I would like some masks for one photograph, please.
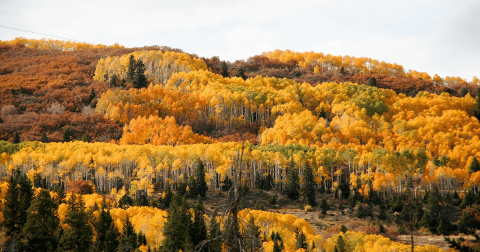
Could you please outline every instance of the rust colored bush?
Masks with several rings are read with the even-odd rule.
[[[83,195],[86,194],[91,194],[95,192],[94,186],[92,182],[91,181],[79,180],[75,180],[66,185],[66,192],[69,193],[74,193]]]

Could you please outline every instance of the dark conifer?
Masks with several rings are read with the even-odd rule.
[[[52,198],[47,190],[41,190],[33,200],[31,205],[27,211],[27,221],[23,229],[23,236],[25,240],[25,251],[55,251],[57,248],[57,233],[60,227],[58,218],[56,214],[58,206]]]
[[[133,82],[135,74],[136,62],[136,61],[133,55],[130,55],[129,60],[129,62],[127,70],[127,77],[126,81],[129,82]]]
[[[335,250],[339,252],[345,252],[347,251],[346,244],[342,236],[343,235],[339,235],[339,237],[337,239],[335,246]]]
[[[143,88],[148,86],[147,79],[144,73],[146,69],[144,64],[142,60],[139,59],[136,63],[135,66],[135,73],[133,81],[133,86],[138,89]]]
[[[376,78],[374,77],[370,77],[367,82],[368,87],[369,86],[376,87],[377,83],[376,85]]]
[[[203,162],[200,160],[198,160],[197,165],[197,169],[195,174],[195,178],[197,185],[196,191],[200,196],[205,197],[208,189],[205,177],[205,170]]]
[[[245,75],[244,70],[243,68],[239,68],[237,71],[236,75],[234,76],[242,78],[244,80],[248,79],[247,78]]]
[[[90,104],[96,96],[95,90],[94,90],[92,86],[91,90],[89,98],[90,98]]]
[[[85,211],[83,199],[81,195],[77,198],[73,193],[70,198],[67,202],[68,208],[68,212],[65,221],[70,227],[69,229],[64,232],[60,239],[59,246],[59,251],[87,251],[91,248],[93,240],[93,230],[90,222],[91,214]]]
[[[186,246],[190,242],[189,231],[190,222],[189,217],[190,217],[187,213],[188,207],[186,207],[186,203],[180,197],[175,195],[172,199],[168,213],[167,220],[164,225],[164,233],[163,247],[162,251],[172,251],[185,250]]]
[[[98,251],[104,251],[108,250],[107,248],[107,243],[110,243],[107,239],[108,232],[110,231],[114,233],[118,231],[114,224],[113,219],[110,214],[110,213],[107,209],[106,211],[106,206],[105,197],[103,200],[102,207],[98,221],[96,225],[96,229],[97,237],[96,242],[96,247]],[[114,238],[117,242],[117,246],[115,247],[118,247],[118,236]],[[111,230],[113,226],[115,230]],[[113,244],[108,244],[110,246]]]
[[[137,240],[137,235],[134,230],[134,229],[127,215],[127,218],[123,228],[123,234],[122,234],[120,243],[118,249],[119,252],[125,252],[134,251],[137,247],[138,249]]]
[[[305,234],[297,229],[295,232],[296,236],[296,246],[297,250],[302,248],[306,250],[308,249],[308,245],[306,241],[306,237]]]
[[[41,142],[46,143],[50,142],[49,141],[49,140],[45,132],[44,132],[41,137]]]
[[[132,206],[134,205],[134,201],[131,197],[126,194],[124,194],[120,199],[118,203],[120,208],[124,208],[128,206]]]
[[[327,202],[325,198],[323,199],[322,200],[320,204],[320,207],[321,213],[325,215],[329,209],[329,207]]]
[[[300,195],[300,190],[298,172],[293,162],[293,158],[292,158],[289,165],[287,172],[288,173],[287,178],[286,193],[288,198],[294,200],[298,200]]]
[[[223,61],[221,67],[221,75],[225,78],[231,77],[230,76],[230,75],[228,71],[228,67],[225,61]]]
[[[21,142],[20,134],[19,134],[17,130],[15,130],[13,134],[13,138],[12,143],[17,144]]]
[[[304,168],[303,177],[303,181],[302,192],[304,203],[309,205],[313,207],[314,206],[316,205],[315,194],[315,183],[312,168],[307,164],[308,165]]]
[[[469,172],[472,173],[479,171],[480,171],[480,166],[476,157],[474,156],[469,166]]]
[[[9,240],[15,240],[19,238],[19,233],[21,229],[20,219],[20,215],[21,209],[19,198],[20,191],[17,185],[18,184],[15,178],[15,175],[12,175],[9,180],[9,187],[6,193],[5,198],[5,208],[3,213],[4,217],[4,221],[3,224],[6,229],[6,234]]]
[[[221,252],[222,244],[222,240],[218,238],[221,236],[220,224],[217,222],[216,217],[216,213],[214,213],[211,219],[208,230],[208,237],[207,235],[208,240],[207,247],[209,252]]]
[[[109,83],[111,87],[116,87],[117,85],[118,79],[116,75],[114,73],[113,76],[111,78]]]
[[[195,246],[199,245],[201,241],[203,241],[207,239],[207,227],[204,218],[205,211],[199,194],[196,205],[194,209],[194,219],[192,225],[190,229],[190,238],[194,246]],[[204,248],[202,251],[206,251]]]

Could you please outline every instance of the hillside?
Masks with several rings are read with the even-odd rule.
[[[409,249],[408,235],[414,232],[423,241],[427,235],[436,235],[435,245],[447,248],[440,235],[468,235],[480,228],[478,187],[480,183],[480,93],[476,77],[470,83],[458,77],[432,77],[424,72],[406,71],[399,65],[371,59],[276,50],[252,57],[245,61],[223,62],[217,57],[203,58],[167,47],[128,48],[47,40],[20,39],[0,42],[0,141],[1,210],[5,226],[1,231],[8,241],[4,246],[13,246],[12,238],[26,222],[12,225],[11,184],[16,183],[22,188],[32,181],[37,196],[46,188],[56,201],[62,230],[73,230],[67,214],[84,211],[83,203],[91,210],[91,223],[100,222],[101,209],[107,206],[115,224],[122,234],[115,238],[121,242],[128,232],[120,230],[131,221],[135,232],[140,238],[136,247],[144,251],[170,246],[169,217],[182,211],[194,223],[206,219],[212,222],[215,211],[222,226],[221,244],[224,248],[239,249],[233,239],[249,245],[251,250],[279,251],[274,248],[284,243],[284,251],[337,250],[344,246],[345,251],[394,248],[401,252]],[[179,246],[186,251],[199,244],[193,233]],[[193,205],[197,196],[205,201],[206,212],[199,206],[189,211],[185,198]],[[439,251],[438,247],[421,242],[416,251]],[[84,196],[86,202],[62,195],[64,190]],[[337,221],[320,210],[328,204]],[[347,224],[351,232],[341,231],[341,224]],[[100,228],[92,224],[97,240]],[[307,214],[316,215],[307,222],[303,219]],[[266,204],[269,211],[255,211],[260,209]],[[225,205],[219,205],[220,199],[227,199]],[[232,221],[238,215],[242,224]],[[151,218],[156,224],[146,225]],[[355,220],[355,226],[345,220]]]

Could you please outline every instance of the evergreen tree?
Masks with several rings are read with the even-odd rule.
[[[209,252],[221,252],[222,245],[222,241],[218,238],[221,236],[220,224],[217,222],[216,218],[216,214],[215,212],[212,216],[209,226],[208,231],[208,240],[207,247]]]
[[[259,238],[261,233],[260,226],[256,225],[253,216],[251,216],[247,224],[247,227],[243,234],[246,251],[258,251],[262,246],[262,244]]]
[[[17,130],[15,130],[13,134],[13,138],[12,143],[17,144],[21,142],[20,134],[19,134]]]
[[[339,237],[337,239],[335,246],[335,250],[339,252],[345,252],[347,251],[346,244],[342,236],[343,235],[339,235]]]
[[[25,251],[55,251],[57,247],[57,233],[59,230],[59,221],[56,213],[57,213],[58,206],[55,201],[51,198],[50,193],[46,190],[41,190],[33,200],[31,205],[27,211],[27,222],[23,229],[23,236],[25,240]]]
[[[10,241],[15,242],[19,237],[19,233],[21,229],[20,217],[20,213],[21,209],[19,196],[20,192],[17,182],[14,175],[12,175],[9,180],[9,186],[5,196],[5,208],[3,213],[4,217],[4,221],[3,224],[6,229],[6,234],[9,240]]]
[[[44,132],[41,137],[41,142],[46,143],[50,142],[49,141],[49,140],[45,132]]]
[[[414,223],[420,223],[421,220],[424,214],[424,212],[420,203],[416,208],[415,212],[413,217]]]
[[[461,204],[462,208],[464,208],[468,206],[471,206],[475,201],[475,197],[473,191],[474,190],[469,190],[465,195],[463,199]]]
[[[59,251],[89,251],[92,245],[93,233],[92,225],[91,227],[90,222],[91,214],[85,211],[84,203],[82,196],[76,197],[75,194],[72,194],[67,202],[68,210],[64,223],[69,225],[71,227],[64,232],[60,239],[59,246]]]
[[[27,221],[27,211],[31,204],[34,195],[33,190],[33,186],[31,181],[26,174],[22,174],[19,170],[17,170],[16,179],[17,182],[20,187],[19,194],[19,202],[20,206],[19,223],[22,229],[23,227]]]
[[[320,207],[321,213],[325,215],[329,209],[329,207],[327,202],[325,198],[323,199],[322,200],[320,204]]]
[[[94,90],[92,86],[91,90],[89,98],[90,98],[90,104],[96,96],[95,90]]]
[[[129,82],[133,82],[135,75],[136,65],[136,61],[133,55],[130,55],[129,60],[129,62],[127,70],[127,77],[126,81]]]
[[[134,205],[134,201],[131,197],[126,194],[124,194],[120,199],[118,203],[120,208],[125,208],[127,206],[132,206]]]
[[[4,121],[0,116],[0,123],[1,125]]]
[[[204,165],[202,161],[198,160],[197,165],[197,169],[195,174],[195,178],[197,185],[196,191],[200,196],[205,197],[208,189],[207,184],[205,178],[205,170]]]
[[[197,203],[194,209],[194,219],[192,225],[190,229],[190,239],[192,242],[194,246],[196,246],[200,244],[200,242],[207,239],[207,227],[203,216],[205,215],[204,207],[201,200],[200,196],[199,194],[197,201]],[[207,251],[204,249],[200,251]]]
[[[117,85],[118,79],[116,75],[114,73],[110,80],[109,85],[110,83],[110,87],[116,87]]]
[[[319,114],[319,118],[322,118],[327,119],[327,116],[326,111],[325,111],[323,106],[322,105],[321,110]],[[343,190],[342,191],[343,193]]]
[[[480,93],[478,89],[477,88],[476,96],[475,98],[476,102],[474,106],[473,115],[475,117],[480,121]]]
[[[367,82],[368,87],[369,86],[376,87],[377,83],[376,85],[376,78],[374,77],[370,77]]]
[[[286,193],[288,198],[294,200],[298,200],[300,195],[299,191],[300,191],[299,181],[298,172],[296,168],[294,167],[293,158],[290,162],[289,167],[287,171],[288,174],[286,188]]]
[[[185,202],[180,197],[175,195],[172,199],[168,213],[167,220],[164,225],[164,235],[163,246],[162,251],[175,252],[180,250],[185,250],[185,248],[190,241],[189,232],[189,227],[190,217],[187,213],[188,209]]]
[[[433,228],[437,226],[440,220],[438,215],[442,212],[441,197],[439,193],[437,188],[433,188],[435,189],[431,190],[428,196],[427,206],[426,207],[426,211],[429,212],[431,219],[430,228]]]
[[[72,127],[70,126],[68,127],[64,130],[63,137],[63,141],[61,142],[70,142],[75,132],[74,131]]]
[[[148,86],[147,79],[144,73],[146,69],[146,68],[142,60],[139,59],[136,63],[135,66],[135,75],[133,81],[133,86],[138,89],[143,88]]]
[[[119,243],[118,239],[120,236],[120,234],[117,228],[113,222],[112,222],[109,229],[107,231],[105,236],[104,251],[105,252],[116,252],[118,249]]]
[[[464,88],[461,88],[460,96],[463,97],[467,94],[468,94],[468,90],[467,89],[463,87]]]
[[[119,241],[118,243],[119,232],[114,224],[113,219],[109,211],[106,211],[106,203],[104,197],[98,221],[96,225],[96,231],[97,235],[96,244],[97,251],[115,251],[118,247]]]
[[[170,206],[171,200],[173,196],[173,194],[171,190],[170,185],[168,182],[167,185],[163,194],[162,193],[162,197],[160,199],[160,204],[162,209],[168,209]]]
[[[314,206],[316,205],[315,194],[315,183],[312,169],[307,163],[307,165],[304,169],[303,177],[302,196],[303,194],[304,203],[309,205],[313,207]]]
[[[299,249],[303,248],[304,250],[308,249],[308,245],[306,241],[306,237],[305,234],[297,229],[295,232],[296,236],[296,248]]]
[[[469,170],[470,174],[475,172],[480,171],[480,166],[476,157],[474,156],[472,160],[472,161],[469,166]]]
[[[247,78],[244,73],[244,69],[243,68],[239,68],[237,71],[236,75],[234,76],[242,78],[244,80],[248,79]]]
[[[380,207],[380,212],[378,218],[381,220],[386,220],[387,218],[385,211],[385,207],[381,206],[383,207]]]
[[[225,78],[231,77],[230,76],[228,71],[228,67],[225,61],[223,61],[221,67],[221,75]]]
[[[344,233],[345,234],[348,230],[346,226],[342,224],[341,229],[340,227],[340,231]]]
[[[137,235],[134,230],[134,229],[127,215],[127,218],[123,228],[123,234],[122,234],[120,243],[118,249],[119,252],[127,252],[134,251],[137,247],[138,249],[137,242]]]

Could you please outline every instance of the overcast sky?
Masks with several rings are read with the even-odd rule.
[[[427,72],[431,75],[437,73],[443,78],[447,76],[459,76],[469,81],[475,76],[480,77],[480,1],[476,0],[335,0],[289,1],[184,0],[164,1],[160,0],[136,1],[114,0],[110,1],[92,0],[71,1],[59,0],[1,0],[0,5],[0,25],[94,43],[110,45],[116,43],[129,47],[152,45],[163,45],[181,49],[205,57],[218,56],[223,60],[234,61],[277,49],[299,51],[312,51],[335,55],[365,57],[402,65],[407,69]],[[41,38],[45,36],[0,27],[0,40],[10,40],[16,37]]]

